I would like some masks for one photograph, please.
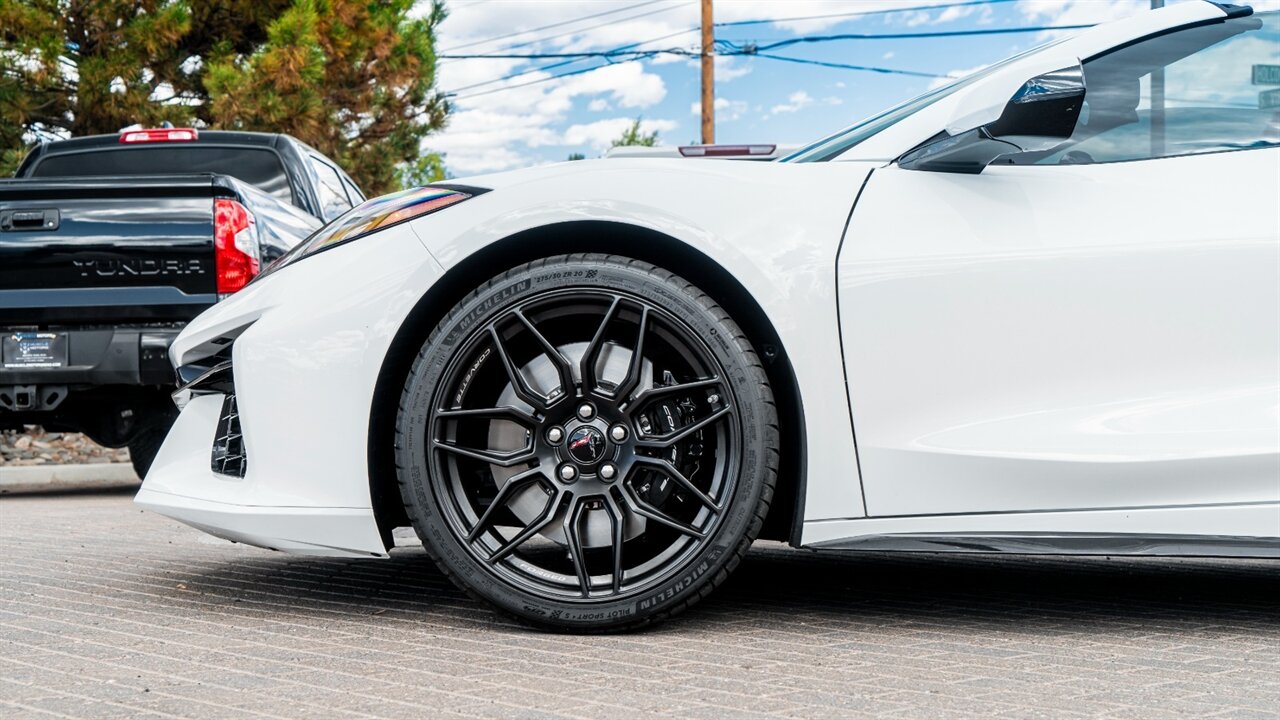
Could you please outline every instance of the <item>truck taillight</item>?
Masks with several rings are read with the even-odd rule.
[[[119,133],[119,142],[127,144],[157,142],[181,142],[194,141],[198,139],[198,130],[194,128],[154,128],[152,129],[124,130]]]
[[[217,292],[221,295],[233,293],[244,287],[260,270],[259,247],[254,216],[240,203],[229,199],[216,199],[214,231],[216,279]]]

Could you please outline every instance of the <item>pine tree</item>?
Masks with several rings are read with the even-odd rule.
[[[420,155],[421,140],[444,125],[449,105],[435,89],[435,30],[445,13],[439,0],[433,0],[425,17],[410,18],[413,0],[0,0],[0,173],[12,173],[31,140],[110,132],[137,123],[152,127],[166,121],[180,125],[290,133],[337,160],[370,195],[395,189],[403,182],[419,182],[439,172],[439,161]]]
[[[629,146],[640,146],[651,147],[656,145],[658,136],[658,131],[654,131],[650,133],[644,133],[641,129],[642,118],[637,117],[628,128],[626,128],[620,137],[612,141],[612,147]]]
[[[28,132],[43,137],[113,132],[136,121],[153,126],[167,120],[179,123],[190,121],[192,110],[182,104],[157,102],[153,98],[164,91],[162,78],[180,73],[180,42],[191,27],[191,15],[185,4],[171,0],[0,0],[0,153],[0,170],[12,171],[24,153],[23,138]]]
[[[423,137],[444,125],[449,106],[435,89],[435,29],[444,16],[443,5],[433,2],[427,15],[417,20],[408,16],[413,0],[297,0],[269,25],[267,41],[250,56],[228,56],[210,65],[204,82],[210,98],[210,122],[217,127],[277,131],[295,135],[336,160],[371,196],[397,188],[402,174],[414,176]]]

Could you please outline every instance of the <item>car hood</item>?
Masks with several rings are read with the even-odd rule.
[[[718,159],[635,158],[631,159],[603,159],[561,162],[502,172],[450,179],[447,184],[468,185],[491,189],[497,189],[537,183],[554,183],[561,180],[573,182],[590,175],[593,182],[613,183],[639,177],[652,178],[655,174],[680,178],[680,182],[735,184],[739,182],[786,182],[787,178],[820,164],[814,163],[783,163],[775,161],[757,161]],[[879,161],[864,164],[883,165]]]

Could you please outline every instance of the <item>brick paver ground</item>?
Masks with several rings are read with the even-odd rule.
[[[0,717],[329,718],[333,717],[694,718],[1228,717],[1280,717],[1280,565],[1261,561],[1065,559],[923,555],[820,555],[764,544],[750,555],[727,586],[690,614],[647,632],[615,637],[556,636],[527,630],[492,614],[453,589],[419,549],[398,549],[389,561],[308,560],[225,543],[134,508],[125,493],[0,499]]]

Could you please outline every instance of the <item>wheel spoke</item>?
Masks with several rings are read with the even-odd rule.
[[[731,414],[731,408],[727,405],[703,418],[668,435],[637,439],[635,443],[638,447],[657,448],[667,448],[684,439],[690,435],[703,429]]]
[[[620,593],[623,576],[623,547],[625,539],[624,513],[612,496],[606,495],[604,503],[611,523],[612,549],[612,589],[615,594]]]
[[[590,392],[596,389],[598,382],[595,371],[595,367],[609,327],[615,316],[620,306],[620,298],[615,298],[600,324],[595,334],[585,350],[580,362],[580,371],[583,391]]]
[[[478,460],[502,467],[512,467],[523,463],[527,463],[536,459],[536,454],[531,447],[524,448],[504,453],[463,447],[446,441],[435,440],[433,444],[440,449],[458,455]]]
[[[541,484],[540,480],[544,479],[541,470],[536,467],[508,478],[499,489],[493,500],[483,513],[467,536],[467,542],[474,542],[491,523],[498,510],[505,507],[516,491],[525,488],[532,484]]]
[[[545,354],[555,366],[559,375],[561,396],[555,399],[557,401],[572,394],[574,385],[574,381],[571,364],[561,351],[549,342],[546,338],[523,313],[518,310],[513,313],[539,343]]]
[[[637,514],[671,528],[696,539],[705,539],[705,533],[668,515],[640,498],[624,482],[623,487],[623,493],[628,508]]]
[[[698,501],[713,512],[719,513],[722,507],[680,472],[671,462],[663,459],[644,456],[636,456],[633,461],[638,465],[653,468],[674,481],[688,492],[696,497]]]
[[[614,399],[620,402],[626,400],[639,384],[641,373],[643,369],[643,353],[644,343],[649,321],[649,307],[642,307],[637,332],[636,340],[632,352],[626,375],[613,392]]]
[[[502,407],[467,409],[455,409],[441,410],[436,413],[438,418],[447,419],[473,418],[488,419],[509,419],[525,425],[530,428],[536,428],[538,424],[537,420],[530,414],[518,408],[511,406],[500,406]]]
[[[588,508],[587,504],[581,499],[575,499],[572,503],[563,521],[563,527],[569,554],[575,568],[582,597],[589,597],[591,582],[587,569],[582,545],[581,526]]]
[[[512,553],[523,543],[536,534],[540,532],[551,523],[562,499],[561,495],[554,494],[548,497],[547,503],[540,515],[531,522],[514,537],[487,558],[487,562],[493,564],[498,562]]]
[[[548,401],[529,386],[527,380],[514,363],[499,332],[496,327],[491,325],[488,330],[493,344],[501,360],[512,385],[513,390],[518,398],[535,409],[546,410],[549,406]]]
[[[653,398],[675,393],[681,393],[701,388],[719,385],[723,382],[717,377],[709,378],[663,386],[657,386],[646,389],[639,393],[627,406],[634,407],[639,407]]]

